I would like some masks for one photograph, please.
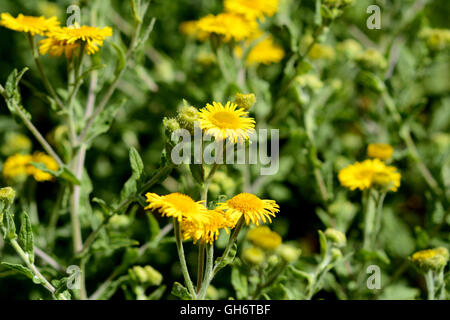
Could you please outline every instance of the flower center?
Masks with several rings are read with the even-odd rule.
[[[214,124],[221,128],[226,129],[235,129],[239,127],[240,121],[239,123],[239,118],[235,115],[229,112],[224,111],[220,111],[215,113],[212,117]]]
[[[264,209],[263,202],[259,198],[252,194],[246,193],[242,193],[238,195],[227,201],[228,206],[243,213]]]
[[[164,200],[171,204],[179,211],[183,213],[187,213],[191,212],[196,211],[197,207],[196,204],[189,196],[178,193],[172,193],[165,196],[164,195]]]

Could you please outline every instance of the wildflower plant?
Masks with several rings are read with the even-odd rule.
[[[79,300],[133,299],[144,300],[173,299],[302,300],[325,299],[449,299],[448,255],[450,159],[448,72],[450,40],[445,11],[432,1],[383,2],[382,30],[366,30],[367,1],[339,0],[215,0],[201,6],[194,1],[157,1],[143,0],[81,1],[74,16],[66,15],[65,2],[2,0],[6,4],[0,11],[0,94],[3,98],[0,108],[0,298]],[[276,169],[264,175],[263,170],[273,160]],[[380,287],[369,283],[378,276]],[[369,278],[369,270],[382,271]]]

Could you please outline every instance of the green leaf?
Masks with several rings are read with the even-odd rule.
[[[115,49],[117,56],[117,60],[115,69],[114,74],[117,77],[124,68],[125,68],[126,64],[126,56],[125,52],[123,48],[117,44],[113,42],[110,42],[114,49]]]
[[[5,85],[5,90],[4,94],[6,103],[8,108],[13,115],[18,115],[17,107],[20,111],[24,114],[27,119],[31,119],[31,115],[28,112],[22,105],[21,100],[21,96],[19,88],[19,83],[24,74],[29,68],[24,68],[19,72],[15,68],[8,77],[7,81]]]
[[[10,263],[6,262],[1,262],[1,265],[18,272],[22,274],[31,279],[35,278],[34,277],[33,273],[29,268],[22,266],[24,265]]]
[[[217,258],[215,262],[215,264],[218,264],[217,269],[217,271],[232,263],[236,255],[237,249],[237,243],[235,242],[230,249],[227,256],[225,257],[224,257],[223,261],[219,263],[220,259],[221,258]]]
[[[320,251],[322,258],[324,260],[327,253],[328,250],[326,237],[324,233],[320,230],[318,232],[319,235]]]
[[[316,0],[315,3],[315,8],[314,23],[315,25],[320,26],[322,23],[321,7],[322,5],[321,0]]]
[[[231,276],[231,281],[232,285],[236,292],[236,295],[238,299],[244,299],[248,297],[248,284],[247,277],[243,274],[242,274],[237,266],[233,266]]]
[[[150,234],[150,241],[154,240],[156,236],[160,233],[160,229],[159,224],[157,220],[152,213],[148,213],[147,216],[149,224]]]
[[[4,213],[2,229],[4,237],[5,240],[9,239],[10,240],[14,239],[17,237],[16,233],[16,229],[14,219],[14,215],[7,211],[7,212]]]
[[[137,150],[133,147],[131,147],[129,153],[129,159],[131,166],[133,174],[136,180],[139,180],[143,174],[144,166],[142,159],[139,154]]]
[[[175,282],[172,288],[171,294],[183,300],[192,300],[192,298],[188,291],[186,287],[185,287],[181,284],[179,282]]]
[[[67,181],[72,184],[76,185],[80,185],[81,183],[79,179],[77,179],[75,175],[66,167],[59,168],[59,170],[57,171],[51,170],[46,167],[45,164],[36,162],[30,162],[31,165],[40,170]]]
[[[104,215],[104,217],[108,217],[114,214],[114,209],[109,205],[102,199],[95,197],[92,200],[92,202],[97,203],[101,208]]]
[[[148,296],[148,300],[160,300],[163,295],[166,289],[166,287],[167,286],[163,285],[161,286],[155,290]]]
[[[24,211],[22,214],[22,218],[20,230],[18,236],[18,241],[23,250],[28,254],[29,262],[33,264],[34,262],[34,239],[33,232],[30,219],[28,214]]]
[[[97,300],[109,300],[115,293],[119,287],[120,286],[124,283],[126,283],[129,279],[128,275],[124,275],[115,280],[110,283],[102,293],[101,295],[97,297]]]

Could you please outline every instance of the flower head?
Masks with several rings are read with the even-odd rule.
[[[248,117],[248,112],[243,109],[237,107],[236,103],[227,102],[225,106],[218,102],[214,102],[211,104],[207,104],[205,108],[201,109],[198,114],[202,129],[207,135],[211,135],[220,140],[227,140],[234,142],[247,140],[249,137],[249,133],[253,132],[255,120],[252,118]]]
[[[449,253],[447,249],[443,247],[438,248],[418,251],[412,255],[411,260],[418,268],[425,272],[431,270],[438,271],[445,267],[449,259]]]
[[[251,50],[247,57],[246,62],[247,64],[252,65],[261,63],[267,65],[272,63],[276,63],[280,62],[283,58],[285,53],[282,47],[274,43],[273,37],[268,37],[263,40],[257,43]]]
[[[40,163],[44,165],[47,169],[53,171],[58,171],[59,167],[58,163],[51,157],[41,152],[35,152],[31,158],[31,162]],[[27,168],[28,174],[33,176],[35,180],[40,182],[53,180],[55,178],[51,174],[43,171],[37,168],[30,164]]]
[[[372,144],[369,144],[367,149],[367,153],[368,157],[373,158],[377,158],[381,160],[386,160],[392,157],[394,151],[392,147],[388,144],[380,143],[376,143]]]
[[[192,198],[187,195],[180,193],[171,193],[164,196],[160,196],[154,193],[146,193],[146,200],[149,204],[144,209],[158,210],[162,216],[172,217],[176,219],[180,222],[185,221],[183,220],[193,221],[197,223],[204,222],[208,222],[205,214],[207,210],[202,203],[202,201],[195,202]]]
[[[8,13],[2,13],[1,16],[0,25],[12,30],[29,33],[33,36],[37,34],[44,35],[48,31],[58,27],[60,23],[56,17],[52,17],[47,19],[42,16],[38,17],[32,16],[25,16],[22,14],[20,14],[15,18]]]
[[[266,226],[261,226],[254,228],[250,229],[247,235],[247,239],[252,242],[256,246],[268,250],[275,250],[282,243],[282,239],[280,235],[272,230]]]
[[[64,52],[65,58],[69,59],[77,52],[76,50],[81,46],[77,43],[68,44],[67,42],[58,40],[54,38],[45,38],[39,42],[39,53],[42,55],[49,53],[50,56],[55,57],[60,57]]]
[[[108,37],[112,36],[113,33],[110,27],[101,28],[75,24],[69,27],[57,28],[50,30],[47,34],[48,38],[52,39],[52,41],[46,39],[40,42],[41,48],[40,49],[41,53],[49,51],[51,52],[62,54],[63,51],[61,47],[68,46],[69,53],[73,53],[74,48],[79,47],[83,44],[87,53],[91,55],[97,52],[102,45],[104,40]]]
[[[275,214],[279,212],[279,205],[273,200],[263,200],[253,194],[247,193],[241,193],[223,203],[218,203],[217,209],[222,210],[226,210],[226,214],[233,223],[233,227],[243,214],[247,226],[251,223],[258,225],[268,222],[272,222],[271,217],[275,217]]]
[[[249,264],[257,266],[264,262],[265,258],[265,254],[264,251],[257,247],[248,247],[243,250],[242,255],[242,259]]]
[[[203,214],[204,218],[201,222],[190,220],[186,220],[181,223],[181,228],[183,235],[184,240],[192,239],[195,243],[199,240],[206,243],[213,243],[218,237],[221,229],[225,229],[228,234],[228,228],[233,227],[232,222],[228,218],[222,211],[218,210],[208,210]]]
[[[220,36],[224,42],[228,42],[232,40],[241,41],[251,37],[258,31],[258,25],[256,21],[247,19],[242,15],[231,13],[221,13],[217,15],[210,14],[197,21],[195,25],[197,29],[197,37],[201,40],[206,40],[214,34]]]
[[[224,6],[226,11],[229,12],[240,14],[251,20],[258,19],[258,18],[264,20],[265,16],[270,17],[274,15],[278,10],[278,0],[224,0]]]
[[[28,168],[30,161],[31,163],[32,156],[28,154],[26,155],[20,154],[16,154],[7,158],[3,166],[2,174],[4,179],[6,180],[23,181],[27,178],[28,174],[27,168]]]
[[[387,190],[396,191],[400,185],[401,174],[398,173],[396,168],[392,166],[386,166],[385,163],[378,159],[369,159],[360,163],[360,162],[350,165],[340,171],[338,175],[339,180],[342,185],[352,190],[358,189],[363,190],[368,189],[371,187],[382,187]]]
[[[237,93],[235,96],[235,102],[239,108],[243,108],[245,110],[249,110],[256,102],[256,98],[255,94],[251,93],[247,94],[241,93]]]

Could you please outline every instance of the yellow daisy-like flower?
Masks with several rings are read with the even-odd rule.
[[[47,38],[39,41],[40,48],[39,46],[39,53],[44,56],[47,52],[51,57],[60,57],[64,52],[64,56],[69,60],[80,46],[79,43],[68,44],[64,41],[60,41],[53,38]]]
[[[59,167],[58,163],[51,157],[41,152],[35,152],[31,158],[31,162],[39,163],[44,164],[46,168],[53,171],[58,171]],[[31,164],[27,168],[27,173],[33,176],[35,180],[40,182],[45,181],[51,181],[55,179],[51,174],[38,169]]]
[[[397,172],[397,168],[391,166],[387,166],[385,163],[378,159],[369,159],[362,162],[357,162],[341,170],[338,175],[339,180],[342,185],[352,190],[358,189],[363,190],[368,189],[373,186],[378,187],[392,191],[396,191],[400,185],[401,174]]]
[[[53,43],[56,47],[54,50],[55,53],[60,52],[62,53],[61,49],[58,49],[59,46],[71,46],[84,44],[86,52],[90,55],[96,53],[103,44],[103,41],[108,37],[112,36],[113,32],[110,27],[101,28],[75,24],[74,26],[60,28],[56,28],[47,33],[48,37],[57,41]],[[39,44],[52,47],[48,42],[42,42]]]
[[[278,10],[278,0],[224,0],[224,7],[227,12],[230,12],[240,14],[251,20],[258,19],[264,20],[265,16],[270,17],[274,15]]]
[[[207,104],[205,108],[199,110],[198,115],[200,121],[202,130],[204,130],[205,134],[214,136],[218,140],[225,140],[227,139],[236,143],[237,141],[242,142],[248,139],[251,132],[254,131],[255,120],[248,116],[248,112],[241,108],[238,108],[236,103],[227,102],[225,106],[218,102],[214,102],[211,104]]]
[[[411,260],[418,268],[426,272],[432,270],[438,271],[445,267],[449,259],[449,251],[443,247],[437,248],[418,251],[412,255]]]
[[[262,226],[250,229],[247,235],[247,239],[252,242],[256,246],[268,250],[274,250],[279,247],[282,242],[281,236],[277,233],[273,231],[267,226]]]
[[[380,143],[376,143],[372,144],[369,144],[367,149],[367,153],[368,157],[373,158],[377,158],[381,160],[386,160],[392,157],[394,151],[393,147],[388,144]]]
[[[149,204],[144,209],[158,210],[162,216],[172,217],[178,220],[178,222],[189,221],[195,222],[196,224],[201,223],[207,223],[208,219],[206,215],[207,210],[202,203],[204,201],[199,201],[195,202],[192,198],[187,195],[178,192],[176,193],[171,193],[164,196],[160,196],[154,193],[146,193],[146,200]]]
[[[16,180],[25,180],[28,174],[27,167],[31,161],[32,157],[31,155],[15,154],[15,155],[8,157],[4,163],[2,173],[5,180],[15,179]]]
[[[250,65],[262,63],[267,65],[272,63],[276,63],[280,62],[283,58],[285,53],[282,47],[274,43],[273,37],[268,37],[261,41],[254,46],[248,55],[246,61],[247,64]]]
[[[242,15],[231,13],[221,13],[217,15],[207,15],[196,22],[196,26],[198,30],[197,37],[201,40],[206,40],[214,34],[221,36],[224,42],[228,42],[232,40],[241,41],[250,38],[258,32],[258,25],[256,21],[247,19]]]
[[[273,200],[263,200],[253,194],[247,193],[240,193],[224,203],[218,203],[217,209],[222,210],[226,210],[226,213],[232,222],[234,227],[243,214],[247,225],[251,223],[258,225],[268,222],[272,222],[271,217],[275,217],[275,214],[279,212],[279,205]]]
[[[195,243],[200,240],[202,242],[209,243],[213,243],[218,237],[221,229],[225,229],[228,234],[228,228],[232,228],[232,223],[222,211],[218,210],[209,210],[204,214],[205,222],[199,222],[191,220],[184,220],[181,224],[181,228],[183,235],[183,239],[186,240],[192,239]]]
[[[48,31],[58,27],[60,23],[56,17],[52,17],[47,19],[42,16],[38,17],[32,16],[27,16],[20,14],[15,18],[8,13],[2,13],[1,16],[0,25],[12,30],[29,33],[33,36],[37,34],[44,35]]]

